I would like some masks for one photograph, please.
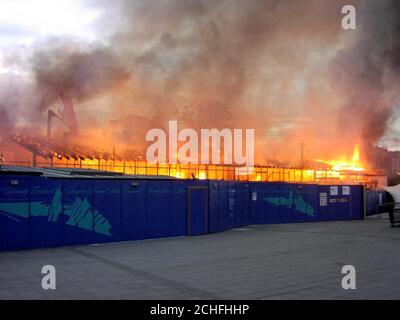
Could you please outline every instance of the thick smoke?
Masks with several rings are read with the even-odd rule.
[[[332,83],[337,90],[337,94],[344,97],[345,102],[343,107],[340,111],[339,126],[345,140],[358,135],[366,148],[378,142],[386,132],[388,122],[393,112],[393,108],[400,103],[398,92],[399,85],[400,29],[400,3],[394,0],[386,1],[369,1],[362,6],[360,12],[359,28],[362,32],[354,45],[339,52],[332,64]]]
[[[0,95],[0,113],[4,115],[2,129],[16,127],[13,112],[44,122],[40,116],[57,98],[60,93],[72,95],[76,102],[80,127],[91,126],[91,116],[104,114],[102,126],[107,126],[108,121],[134,114],[149,118],[163,125],[169,120],[178,120],[181,126],[200,128],[256,128],[256,160],[263,164],[268,158],[295,162],[299,160],[301,142],[306,143],[306,157],[335,157],[340,152],[346,153],[357,142],[369,145],[377,142],[384,134],[394,106],[398,103],[399,39],[399,5],[397,0],[369,1],[351,1],[357,9],[358,30],[345,30],[341,29],[341,9],[348,1],[315,0],[309,1],[283,0],[157,0],[153,1],[141,0],[89,0],[87,5],[103,9],[103,14],[98,23],[98,33],[102,44],[90,44],[61,39],[35,44],[29,63],[32,78],[28,85],[26,96],[35,97],[15,102],[19,107],[13,108],[13,100]],[[130,140],[133,144],[144,137],[135,137]],[[11,87],[11,93],[4,96],[15,96]],[[126,136],[129,128],[122,128]]]
[[[286,150],[286,160],[289,148],[298,148],[301,144],[295,131],[305,123],[295,120],[306,117],[307,101],[318,94],[321,72],[319,64],[324,64],[323,59],[316,61],[320,51],[322,55],[329,54],[329,46],[336,47],[342,30],[340,26],[342,1],[245,1],[172,1],[117,1],[111,6],[106,2],[107,11],[115,17],[106,20],[116,22],[104,24],[102,31],[117,30],[110,40],[114,48],[118,48],[131,64],[135,80],[131,93],[133,104],[144,105],[148,116],[161,122],[177,117],[183,127],[206,128],[240,127],[255,128],[258,142],[258,154],[264,162],[266,157],[271,158],[281,150]],[[286,122],[293,124],[272,140],[270,130],[275,125],[281,129],[286,127]],[[308,122],[313,126],[313,118]]]
[[[35,50],[32,60],[32,67],[38,91],[42,93],[44,100],[42,104],[43,108],[47,107],[59,97],[59,94],[68,94],[78,102],[92,98],[98,94],[110,90],[124,82],[129,76],[129,74],[116,54],[112,49],[102,47],[86,48],[72,44],[72,49],[69,43],[60,43],[52,47],[51,45]]]
[[[45,130],[47,110],[59,101],[61,95],[70,95],[77,104],[89,100],[110,90],[124,82],[130,77],[128,72],[117,55],[112,49],[100,45],[92,46],[84,44],[68,39],[50,39],[35,45],[28,60],[20,59],[17,55],[11,59],[12,63],[5,59],[5,66],[15,66],[15,61],[19,61],[16,66],[20,69],[29,64],[22,72],[9,75],[0,75],[0,99],[1,129],[0,134],[3,138],[20,129],[33,134],[42,134]]]
[[[20,128],[24,128],[27,130],[31,130],[40,121],[41,115],[38,107],[40,98],[30,82],[25,79],[25,77],[18,75],[0,75],[0,139],[6,138],[16,130]]]

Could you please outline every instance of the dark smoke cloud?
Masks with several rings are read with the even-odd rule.
[[[200,100],[216,101],[227,106],[235,113],[240,113],[246,101],[245,95],[257,81],[264,81],[256,74],[260,67],[281,63],[283,73],[289,68],[302,68],[305,57],[290,51],[294,49],[290,42],[297,43],[304,41],[315,42],[315,49],[335,39],[339,29],[339,11],[342,1],[245,1],[203,1],[193,0],[123,1],[112,2],[104,1],[110,11],[114,10],[116,24],[112,28],[117,31],[112,40],[113,46],[119,48],[133,60],[133,66],[136,75],[144,85],[166,95],[177,94],[185,94],[198,105]],[[275,72],[270,77],[280,77],[279,73]],[[289,45],[285,54],[285,43]]]
[[[73,97],[77,101],[87,100],[116,86],[125,81],[129,78],[129,74],[116,54],[109,48],[102,47],[86,48],[69,43],[60,42],[55,46],[46,46],[37,50],[34,54],[32,60],[32,67],[38,91],[41,92],[44,100],[42,107],[47,107],[59,97],[59,94],[67,94]]]
[[[31,60],[32,81],[29,97],[35,96],[34,103],[26,104],[31,113],[39,114],[54,102],[60,92],[69,94],[78,101],[81,125],[85,121],[83,105],[90,100],[100,107],[94,112],[108,114],[115,118],[135,114],[146,116],[164,124],[168,120],[178,119],[183,125],[198,128],[247,127],[256,129],[257,153],[260,162],[273,157],[289,160],[298,160],[300,142],[306,141],[307,146],[315,155],[323,156],[362,140],[367,144],[375,143],[383,136],[397,98],[399,62],[399,2],[395,0],[369,1],[351,1],[357,8],[358,28],[355,32],[341,29],[341,8],[349,1],[313,0],[306,1],[290,0],[152,0],[91,0],[86,3],[104,11],[98,22],[98,32],[103,44],[89,44],[60,39],[35,45]],[[0,102],[9,124],[14,125],[9,100],[0,98]]]
[[[184,1],[180,0],[138,1],[121,0],[114,2],[94,2],[95,7],[103,4],[110,15],[100,32],[115,30],[110,41],[131,63],[135,78],[145,91],[136,101],[153,111],[150,116],[160,121],[178,117],[184,125],[194,127],[248,127],[256,129],[256,137],[262,142],[268,139],[267,134],[276,118],[290,119],[301,117],[308,111],[306,104],[309,96],[316,96],[326,80],[321,81],[323,74],[318,68],[318,62],[314,63],[315,56],[327,54],[329,46],[334,50],[343,31],[340,25],[341,15],[340,10],[346,1]],[[283,133],[285,139],[275,139],[258,150],[270,157],[278,148],[286,151],[300,145],[298,127]],[[316,136],[322,120],[308,115]],[[306,83],[304,93],[296,93],[296,77]]]
[[[19,52],[6,55],[3,64],[7,67],[22,67],[23,72],[10,75],[0,75],[0,96],[1,128],[0,133],[3,137],[10,134],[14,131],[21,128],[26,131],[34,131],[38,134],[42,134],[45,129],[46,117],[46,110],[58,101],[61,95],[69,95],[78,103],[89,100],[108,91],[126,81],[130,76],[118,54],[111,48],[95,44],[87,44],[68,39],[50,39],[46,41],[35,44],[29,57]]]
[[[385,1],[367,1],[360,7],[359,14],[359,31],[358,41],[352,46],[339,52],[332,64],[332,83],[336,87],[338,94],[344,97],[346,105],[340,110],[339,127],[346,138],[357,134],[366,145],[371,145],[379,141],[386,131],[388,121],[393,112],[394,105],[400,103],[399,95],[388,97],[386,93],[399,87],[400,33],[400,2],[395,0],[387,0]]]
[[[29,130],[37,124],[40,117],[38,96],[36,90],[34,90],[30,82],[20,75],[1,75],[0,80],[0,138],[3,139],[11,134],[20,127],[23,127]]]

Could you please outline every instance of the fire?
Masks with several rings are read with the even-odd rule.
[[[351,159],[347,159],[344,157],[338,160],[329,160],[329,161],[317,159],[316,161],[327,164],[330,166],[333,171],[340,172],[346,171],[361,172],[365,171],[365,167],[362,166],[360,159],[360,153],[359,146],[357,143],[354,147],[353,153]]]
[[[360,160],[360,155],[359,146],[357,143],[354,148],[352,159],[352,162],[359,162]]]
[[[134,152],[120,151],[115,149],[111,152],[77,145],[65,145],[37,137],[26,136],[22,134],[16,134],[10,138],[15,143],[32,153],[32,162],[28,161],[25,165],[29,166],[75,168],[84,169],[94,169],[104,171],[111,171],[119,173],[137,175],[146,175],[169,176],[181,179],[197,179],[201,180],[208,179],[271,182],[314,183],[366,183],[371,169],[363,166],[359,145],[355,145],[352,155],[342,157],[335,160],[314,160],[320,165],[313,165],[308,168],[302,167],[256,165],[252,168],[241,168],[248,172],[244,175],[238,175],[235,166],[229,165],[166,163],[148,163],[141,155]],[[24,165],[21,161],[17,165]]]
[[[197,177],[198,179],[203,180],[207,179],[207,177],[206,172],[203,171],[199,172],[199,173]]]

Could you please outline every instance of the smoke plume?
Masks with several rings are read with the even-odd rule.
[[[339,129],[342,133],[344,138],[348,139],[357,135],[367,147],[379,141],[386,132],[388,122],[393,114],[394,107],[399,104],[399,96],[396,92],[399,85],[400,29],[400,5],[398,1],[391,0],[382,2],[370,1],[362,7],[359,25],[361,33],[354,45],[339,51],[331,65],[332,75],[332,82],[338,95],[343,97],[345,102],[340,110]]]
[[[89,0],[86,5],[102,10],[103,14],[97,22],[99,42],[85,43],[68,39],[53,39],[35,44],[27,64],[31,77],[25,88],[6,87],[7,94],[0,94],[0,112],[3,132],[30,122],[43,123],[43,112],[54,103],[60,93],[71,95],[76,102],[80,127],[92,128],[94,117],[100,121],[95,124],[106,128],[109,121],[134,115],[148,118],[165,125],[168,120],[178,120],[181,127],[204,128],[254,128],[256,132],[256,162],[263,163],[272,160],[298,162],[300,157],[300,144],[305,143],[306,157],[334,157],[348,152],[356,142],[367,146],[377,143],[384,137],[388,123],[393,123],[393,109],[399,105],[400,4],[395,0],[372,1],[351,1],[357,10],[357,30],[344,30],[341,26],[341,8],[349,1],[313,0],[308,1],[282,0],[216,0],[119,0],[113,1]],[[133,144],[144,137],[133,136],[123,141]],[[129,128],[124,128],[121,132],[129,136]]]

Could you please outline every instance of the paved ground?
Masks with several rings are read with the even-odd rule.
[[[179,238],[119,243],[91,246],[66,247],[53,249],[0,253],[0,299],[205,299],[400,299],[400,228],[390,228],[387,219],[370,219],[366,221],[337,222],[252,226],[222,233],[190,238]],[[354,265],[357,271],[357,290],[342,290],[341,285],[341,267],[344,263]],[[41,288],[41,267],[47,264],[55,265],[57,273],[57,289],[52,291],[46,291]]]

